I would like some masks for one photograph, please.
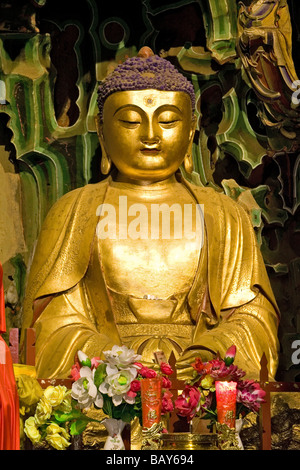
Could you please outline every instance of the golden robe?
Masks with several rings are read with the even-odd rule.
[[[204,206],[205,236],[194,281],[188,292],[182,294],[182,298],[164,299],[181,306],[168,320],[155,323],[149,306],[149,317],[140,322],[128,305],[143,302],[155,302],[157,300],[131,299],[110,291],[105,284],[96,234],[96,227],[99,219],[96,215],[98,206],[103,202],[112,177],[108,177],[105,181],[74,190],[62,197],[53,207],[46,218],[38,242],[28,281],[24,309],[23,335],[26,327],[34,327],[37,333],[36,350],[36,364],[38,377],[63,378],[68,377],[77,350],[82,350],[91,356],[100,356],[102,351],[108,349],[115,344],[125,344],[142,354],[144,361],[150,361],[155,350],[163,348],[168,356],[172,349],[180,362],[181,352],[191,347],[204,354],[220,352],[222,356],[230,345],[235,344],[237,348],[236,364],[247,371],[247,377],[258,379],[262,353],[266,354],[269,364],[270,377],[274,377],[277,366],[278,345],[277,334],[279,313],[249,216],[239,204],[210,188],[203,188],[181,181],[198,203]]]

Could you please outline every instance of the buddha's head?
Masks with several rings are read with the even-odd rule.
[[[100,85],[98,91],[98,98],[99,114],[97,120],[97,128],[102,150],[102,172],[108,174],[112,162],[123,177],[128,180],[147,183],[164,180],[172,176],[183,162],[187,171],[192,171],[192,163],[191,150],[195,128],[195,96],[193,86],[170,62],[155,55],[147,48],[143,48],[137,57],[128,59],[122,64],[118,65],[115,69]]]

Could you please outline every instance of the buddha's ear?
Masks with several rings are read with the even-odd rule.
[[[96,114],[95,120],[97,133],[101,148],[102,152],[102,154],[106,154],[107,153],[105,148],[103,130],[103,124],[100,117],[100,114],[98,114],[97,116]]]
[[[189,141],[189,142],[186,154],[184,158],[183,164],[186,172],[191,174],[193,171],[193,163],[192,150],[194,137],[196,128],[197,120],[195,115],[193,115],[190,132]]]
[[[98,138],[100,143],[102,143],[104,139],[103,136],[103,126],[101,121],[100,114],[97,114],[95,118],[96,129],[97,131]]]
[[[186,151],[190,154],[192,154],[192,149],[194,137],[196,129],[197,123],[197,118],[195,114],[194,113],[192,118],[191,125],[189,140],[188,151]]]
[[[191,123],[190,138],[190,142],[192,145],[194,137],[196,129],[197,123],[197,118],[195,114],[194,115],[193,113]]]
[[[103,125],[100,118],[100,115],[98,114],[95,119],[98,138],[100,143],[102,155],[101,162],[101,171],[104,175],[108,174],[111,168],[111,160],[108,155],[105,146],[105,144],[103,132]]]

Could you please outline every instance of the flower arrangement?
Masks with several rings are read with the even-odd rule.
[[[89,408],[93,405],[97,408],[101,409],[109,418],[120,419],[124,422],[131,422],[136,416],[142,424],[141,381],[144,378],[153,378],[161,375],[163,392],[162,397],[162,414],[165,414],[173,410],[172,395],[170,391],[171,383],[169,377],[173,372],[168,363],[160,363],[160,369],[158,372],[144,365],[140,362],[141,356],[125,346],[120,346],[114,345],[111,350],[103,352],[105,359],[104,361],[97,357],[91,358],[81,351],[78,351],[76,361],[72,368],[71,375],[74,381],[72,387],[71,396],[77,402],[79,409],[85,409]]]
[[[71,438],[82,433],[90,422],[102,422],[88,416],[84,411],[88,409],[93,405],[97,408],[103,410],[104,414],[111,418],[119,419],[125,422],[130,422],[136,417],[142,422],[141,379],[146,378],[152,378],[160,376],[162,381],[162,415],[173,410],[172,395],[170,391],[171,383],[169,377],[173,372],[168,363],[161,363],[158,372],[140,363],[141,357],[125,346],[114,346],[111,350],[104,352],[105,359],[104,361],[97,357],[90,358],[81,351],[77,352],[75,363],[72,367],[70,377],[73,381],[71,390],[62,385],[52,386],[42,389],[37,379],[28,375],[19,375],[17,383],[20,407],[22,438],[26,437],[38,448],[53,448],[57,450],[66,450],[71,444]]]
[[[265,392],[261,389],[259,383],[253,380],[242,380],[247,373],[233,364],[236,353],[236,348],[233,344],[227,351],[223,360],[218,355],[213,359],[207,362],[202,362],[201,358],[197,357],[192,365],[194,372],[194,377],[187,383],[181,395],[179,395],[175,402],[175,409],[179,416],[186,417],[188,421],[192,421],[193,417],[198,416],[204,419],[209,419],[211,424],[217,422],[216,397],[216,392],[215,381],[232,381],[237,383],[236,416],[243,418],[250,412],[258,412],[261,405],[264,401]]]
[[[71,391],[64,386],[48,386],[44,391],[38,382],[35,378],[24,375],[20,375],[17,382],[19,398],[21,423],[24,423],[22,430],[34,445],[38,447],[49,447],[58,450],[63,450],[71,445],[69,423],[65,420],[62,424],[58,419],[61,415],[70,414],[70,421],[73,419],[71,413],[72,409],[71,398]]]

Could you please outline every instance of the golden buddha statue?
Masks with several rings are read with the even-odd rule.
[[[208,361],[218,350],[222,356],[231,344],[237,347],[236,363],[246,370],[248,377],[259,378],[260,358],[264,352],[269,360],[270,375],[275,376],[278,349],[277,332],[279,314],[262,258],[249,217],[243,208],[224,194],[188,183],[179,173],[182,163],[188,172],[192,167],[191,151],[195,127],[195,98],[192,84],[167,61],[144,49],[137,57],[128,59],[117,67],[99,86],[97,128],[102,150],[102,172],[108,175],[104,181],[76,189],[65,195],[53,206],[46,219],[39,238],[29,276],[25,301],[23,330],[31,326],[36,329],[36,364],[38,377],[63,378],[68,376],[77,351],[81,350],[90,356],[97,356],[115,344],[124,344],[143,356],[144,363],[153,362],[153,352],[163,350],[167,358],[174,352],[177,359],[178,376],[183,379],[188,377],[191,362],[197,354]]]

